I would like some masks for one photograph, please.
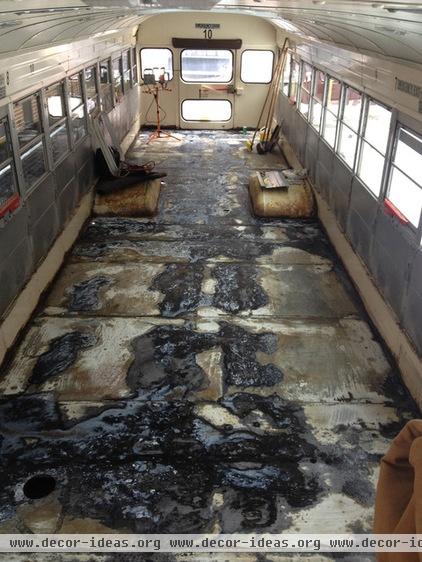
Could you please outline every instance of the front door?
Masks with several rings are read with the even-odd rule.
[[[236,50],[220,49],[178,49],[176,56],[179,60],[180,68],[179,95],[180,129],[231,129],[234,125],[235,101],[234,89],[236,61]]]

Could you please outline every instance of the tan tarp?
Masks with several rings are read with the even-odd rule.
[[[422,420],[413,420],[408,423],[394,440],[388,452],[382,459],[380,475],[377,490],[374,528],[374,532],[384,534],[390,533],[407,534],[422,533]],[[379,553],[377,558],[378,562],[422,562],[422,553]]]

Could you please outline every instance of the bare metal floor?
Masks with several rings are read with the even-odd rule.
[[[247,186],[250,170],[284,165],[280,155],[257,156],[244,150],[244,136],[231,132],[177,132],[182,141],[160,140],[145,147],[142,134],[131,149],[132,159],[155,160],[168,175],[156,219],[94,218],[86,227],[0,380],[3,474],[1,532],[173,532],[361,532],[370,531],[378,464],[392,437],[416,411],[366,319],[362,306],[317,221],[257,220],[251,214]],[[40,472],[56,478],[56,490],[41,500],[27,499],[23,492],[24,483]],[[278,555],[241,555],[244,562],[303,559]],[[184,556],[144,555],[136,560],[184,561]],[[91,560],[126,560],[125,556],[97,555]],[[332,560],[332,555],[305,557],[317,561]],[[230,556],[207,556],[204,560],[227,560]],[[360,555],[341,560],[371,560]],[[46,554],[42,560],[60,559]],[[42,559],[26,555],[25,560]]]

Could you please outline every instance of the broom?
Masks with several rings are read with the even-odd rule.
[[[288,38],[285,38],[283,46],[279,57],[277,61],[276,67],[271,85],[268,89],[266,97],[261,111],[255,131],[251,140],[246,141],[246,148],[251,152],[253,149],[257,133],[262,130],[260,127],[262,118],[264,114],[268,101],[271,100],[268,110],[268,114],[264,130],[263,138],[264,142],[269,139],[269,133],[268,126],[271,128],[272,115],[274,110],[278,87],[280,81],[288,46]],[[270,119],[270,114],[271,116],[271,122]]]

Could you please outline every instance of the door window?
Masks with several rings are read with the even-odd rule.
[[[230,82],[233,76],[233,55],[231,51],[227,50],[211,50],[203,49],[199,50],[185,49],[181,55],[181,78],[186,82],[217,83],[226,83]]]
[[[229,100],[184,100],[182,104],[182,118],[186,121],[230,121],[232,114],[232,106]]]

